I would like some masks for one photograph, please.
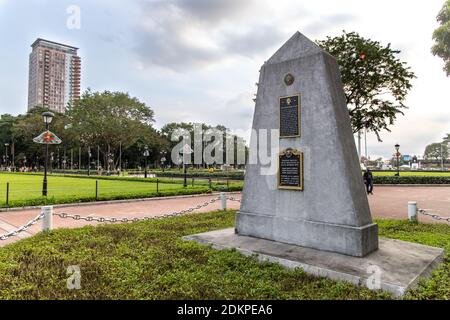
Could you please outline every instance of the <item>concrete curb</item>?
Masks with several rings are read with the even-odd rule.
[[[189,198],[202,197],[212,196],[216,195],[217,196],[221,194],[218,192],[213,192],[215,193],[201,194],[184,195],[176,196],[160,197],[144,198],[132,199],[114,200],[100,201],[86,202],[74,203],[62,204],[58,204],[50,205],[56,208],[61,208],[83,206],[102,205],[113,204],[128,203],[132,202],[151,201],[157,201],[175,199]],[[39,209],[43,206],[27,206],[25,207],[1,208],[0,213],[3,212],[19,211]],[[227,194],[241,194],[241,192],[224,192]]]

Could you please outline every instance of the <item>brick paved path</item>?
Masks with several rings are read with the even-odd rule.
[[[373,217],[407,219],[407,201],[417,201],[419,208],[435,210],[441,216],[450,217],[450,187],[405,187],[375,186],[374,195],[369,196],[369,201]],[[55,212],[63,212],[85,216],[112,217],[132,217],[155,216],[196,206],[218,196],[216,195],[163,199],[153,199],[145,201],[137,201],[122,203],[96,204],[59,208],[55,208]],[[39,214],[39,209],[4,212],[0,212],[0,235],[11,231],[24,224]],[[95,222],[77,221],[70,219],[62,219],[54,216],[54,228],[66,227],[71,228],[81,227],[88,224],[95,225]],[[0,241],[0,247],[4,245],[39,232],[41,228],[41,221],[17,237],[13,237],[5,241]],[[210,205],[194,212],[205,212],[220,209],[220,200]],[[239,203],[227,201],[228,208],[239,209]],[[436,222],[428,217],[420,216],[420,222]],[[233,194],[233,198],[240,198],[240,195]]]

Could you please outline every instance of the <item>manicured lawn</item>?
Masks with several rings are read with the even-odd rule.
[[[2,173],[0,176],[0,206],[5,208],[6,202],[6,189],[8,181],[9,183],[9,207],[29,205],[40,205],[46,203],[64,203],[86,201],[94,201],[96,194],[96,179],[72,177],[56,176],[49,175],[48,180],[48,198],[42,197],[42,184],[43,176],[39,175],[12,173]],[[147,197],[151,197],[161,195],[171,195],[197,193],[208,192],[207,186],[189,186],[185,189],[181,183],[159,183],[158,193],[156,182],[139,180],[133,181],[99,179],[97,200],[121,199]]]
[[[389,299],[390,295],[384,292],[375,292],[343,282],[336,282],[323,278],[312,277],[299,270],[287,270],[275,264],[258,262],[255,258],[243,256],[233,250],[217,251],[192,242],[185,242],[180,239],[185,235],[233,226],[235,211],[195,214],[161,220],[118,225],[107,225],[68,230],[60,229],[20,241],[0,249],[0,299],[194,299]],[[418,289],[408,294],[407,298],[432,299],[450,299],[450,226],[426,224],[415,225],[404,221],[378,220],[381,235],[446,248],[446,261],[434,274],[430,280],[423,281]],[[68,290],[66,286],[68,276],[67,268],[74,265],[79,266],[81,273],[81,290]]]

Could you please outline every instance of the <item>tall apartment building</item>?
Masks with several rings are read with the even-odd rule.
[[[31,45],[32,51],[29,57],[29,79],[28,102],[28,110],[38,106],[44,106],[55,112],[64,113],[67,104],[75,101],[80,98],[80,87],[81,59],[77,54],[78,48],[46,40],[42,39],[38,39]]]

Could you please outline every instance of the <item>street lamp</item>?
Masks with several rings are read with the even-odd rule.
[[[8,151],[9,143],[4,143],[5,149],[5,166],[8,167]]]
[[[182,154],[183,167],[184,175],[184,181],[183,185],[186,189],[187,185],[187,168],[185,159],[185,155],[190,155],[193,151],[189,144],[185,144],[183,148],[180,151]]]
[[[162,168],[162,172],[164,172],[165,167],[166,157],[165,158],[166,153],[165,151],[161,151],[160,153],[162,157],[160,161],[161,161]]]
[[[444,140],[443,143],[440,144],[440,148],[441,162],[441,171],[444,171],[444,160],[445,162],[443,148],[444,145],[447,149],[448,150],[450,142],[450,141],[447,140],[447,137],[444,137],[443,140]]]
[[[49,146],[47,143],[46,146],[45,162],[44,173],[43,186],[43,190],[42,192],[43,196],[47,196],[47,180],[48,160],[48,156]],[[51,112],[47,111],[41,114],[41,115],[46,126],[46,130],[50,129],[49,128],[50,123],[51,123],[54,116],[55,115]]]
[[[149,155],[148,146],[144,146],[144,151],[143,155],[145,158],[145,165],[144,178],[147,178],[147,159]]]
[[[400,146],[401,145],[397,144],[395,146],[396,151],[397,167],[397,171],[396,176],[399,176],[399,157],[400,155],[399,150]]]
[[[90,176],[91,159],[91,150],[89,145],[88,150],[88,176]]]

